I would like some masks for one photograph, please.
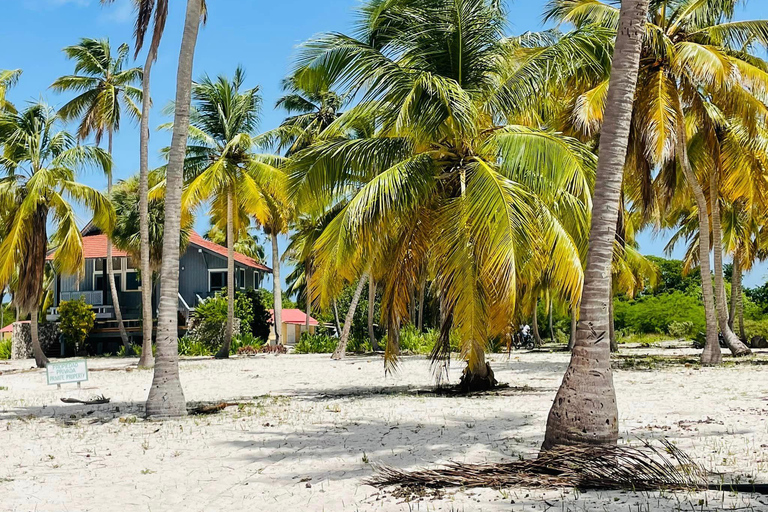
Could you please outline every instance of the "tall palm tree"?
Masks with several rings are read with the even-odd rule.
[[[768,21],[733,21],[737,0],[710,2],[695,0],[653,0],[646,22],[645,38],[640,65],[640,86],[635,102],[630,138],[629,166],[635,174],[643,175],[647,190],[655,185],[659,190],[661,211],[668,211],[672,202],[689,192],[695,201],[700,227],[700,263],[707,328],[707,342],[701,359],[704,364],[716,364],[722,360],[717,338],[718,327],[722,330],[733,354],[742,355],[748,352],[717,313],[709,261],[710,248],[723,252],[716,235],[706,227],[721,220],[709,215],[710,202],[706,190],[716,166],[697,174],[691,161],[699,156],[690,152],[696,138],[703,138],[710,159],[715,160],[717,142],[716,131],[723,118],[737,117],[753,127],[759,119],[765,119],[768,109],[759,97],[766,86],[766,63],[751,53],[753,43],[767,44],[768,40]],[[616,30],[619,9],[598,0],[552,0],[548,17],[582,26],[596,24]],[[604,82],[582,96],[580,104],[589,106],[576,113],[577,124],[584,126],[599,124],[605,105],[604,87],[608,84]],[[655,179],[651,171],[656,168],[661,169]]]
[[[17,83],[22,73],[21,69],[11,70],[0,70],[0,112],[6,111],[15,112],[15,107],[11,102],[7,100],[7,93],[8,89]]]
[[[587,147],[536,122],[526,127],[514,108],[541,85],[530,78],[538,71],[558,68],[567,74],[589,62],[599,68],[601,59],[589,52],[601,44],[583,44],[593,37],[602,41],[600,32],[586,31],[564,38],[545,50],[530,50],[524,58],[510,58],[522,43],[502,37],[505,14],[500,3],[490,0],[395,0],[364,3],[356,38],[341,34],[328,34],[305,43],[297,63],[300,70],[321,70],[343,94],[356,92],[361,101],[341,115],[312,146],[293,155],[290,190],[300,204],[345,196],[351,198],[316,243],[311,289],[322,304],[329,304],[343,282],[357,282],[373,266],[388,265],[387,272],[372,272],[383,277],[382,311],[392,334],[408,315],[410,291],[418,287],[422,268],[430,268],[435,292],[444,305],[445,317],[462,333],[462,354],[468,365],[466,381],[481,388],[495,382],[484,357],[489,337],[504,332],[513,313],[522,267],[545,267],[564,294],[579,295],[582,275],[578,252],[564,222],[587,225],[594,158]],[[387,366],[394,364],[398,349],[391,341],[387,347]]]
[[[224,344],[216,355],[217,358],[228,358],[233,334],[235,282],[234,249],[236,241],[247,235],[251,216],[258,218],[271,215],[272,198],[265,199],[265,192],[272,187],[280,172],[267,161],[252,152],[260,111],[261,99],[258,87],[241,90],[246,76],[239,66],[231,79],[220,75],[215,81],[205,75],[200,82],[192,84],[193,103],[185,169],[187,185],[182,198],[182,208],[192,210],[210,200],[213,224],[220,229],[225,229],[228,254],[227,277],[228,314]]]
[[[75,74],[58,78],[51,86],[54,90],[61,92],[75,91],[80,93],[62,107],[58,114],[66,121],[80,119],[78,137],[82,140],[93,134],[98,146],[106,132],[108,140],[108,153],[112,155],[114,133],[120,129],[121,113],[124,109],[133,118],[138,119],[141,115],[134,101],[141,101],[142,91],[134,86],[141,78],[141,68],[123,69],[129,50],[127,43],[120,45],[114,57],[108,40],[82,39],[77,45],[67,47],[63,50],[67,57],[75,61]],[[115,282],[112,255],[112,241],[108,236],[107,245],[107,272],[114,311],[123,345],[129,350],[129,339],[123,322],[118,293]],[[107,186],[108,196],[112,191],[112,177],[110,172],[107,177]]]
[[[151,105],[150,82],[152,67],[157,58],[159,47],[164,31],[167,19],[169,0],[136,0],[137,14],[135,28],[135,47],[134,58],[136,58],[143,47],[146,34],[152,24],[152,37],[143,68],[142,81],[142,99],[140,131],[140,202],[139,206],[140,218],[140,236],[141,242],[140,269],[143,275],[150,275],[152,271],[149,199],[149,121]],[[153,318],[152,303],[152,290],[144,286],[142,290],[142,322],[143,335],[142,354],[139,363],[140,367],[151,367],[154,363],[154,357],[151,349],[152,345]],[[102,0],[102,3],[111,3],[115,0]]]
[[[178,234],[181,230],[181,198],[184,180],[184,165],[189,129],[193,63],[195,50],[203,8],[203,0],[187,0],[186,14],[178,65],[172,141],[168,157],[166,176],[164,238],[160,276],[161,281],[160,304],[158,317],[157,350],[153,380],[146,404],[147,415],[151,417],[173,417],[186,415],[186,402],[179,379],[178,358],[178,301],[180,242]]]
[[[558,445],[583,443],[600,444],[614,444],[618,438],[618,414],[611,370],[609,341],[607,337],[612,265],[623,173],[626,157],[646,19],[648,14],[649,0],[623,0],[605,108],[612,114],[603,123],[594,197],[585,280],[580,309],[580,321],[570,363],[549,413],[543,449],[548,449]]]
[[[82,167],[93,167],[111,173],[111,160],[110,155],[97,147],[77,145],[75,137],[66,132],[57,130],[58,118],[52,109],[42,104],[33,104],[21,112],[0,114],[0,138],[3,148],[0,164],[6,175],[0,179],[0,208],[2,212],[4,237],[0,245],[0,288],[7,286],[15,277],[14,301],[23,313],[29,313],[31,318],[32,349],[38,367],[44,367],[49,363],[41,348],[38,335],[38,311],[43,293],[43,283],[49,240],[48,226],[54,227],[49,241],[55,249],[53,264],[59,274],[75,274],[81,271],[84,263],[81,234],[76,223],[76,215],[72,202],[76,202],[92,211],[94,223],[109,233],[114,225],[114,212],[108,197],[91,188],[76,182],[77,170]]]

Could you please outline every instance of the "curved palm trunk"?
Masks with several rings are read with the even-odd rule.
[[[48,358],[45,355],[40,344],[38,328],[38,314],[37,307],[30,312],[30,320],[31,342],[32,350],[35,360],[37,368],[45,368],[49,362]]]
[[[424,304],[426,289],[426,275],[423,275],[420,286],[419,295],[418,318],[418,331],[423,333],[424,321]]]
[[[139,361],[139,367],[154,367],[154,357],[152,351],[153,323],[152,292],[152,270],[150,264],[149,215],[148,208],[149,178],[148,148],[149,140],[149,116],[151,107],[150,84],[150,76],[152,67],[157,55],[157,51],[153,44],[148,52],[143,71],[142,86],[142,115],[140,121],[140,167],[139,190],[140,242],[140,267],[142,283],[142,352]]]
[[[113,307],[122,343],[128,354],[131,348],[127,333],[123,321],[119,300],[118,292],[115,281],[112,254],[113,254],[111,237],[107,236],[107,272]],[[108,151],[111,158],[113,151],[113,133],[111,129],[108,134]],[[108,183],[107,187],[108,191],[108,195],[111,199],[112,187],[112,175],[110,171],[107,177]]]
[[[376,282],[371,277],[368,288],[368,330],[369,338],[372,350],[376,352],[380,351],[380,347],[377,339],[375,335],[374,324],[375,303],[376,295]]]
[[[608,338],[608,304],[610,300],[611,268],[624,167],[625,163],[643,38],[648,11],[649,0],[624,0],[621,5],[621,12],[606,104],[606,115],[602,131],[600,152],[594,196],[589,248],[577,335],[570,362],[549,413],[543,449],[548,449],[558,445],[587,444],[616,444],[618,437],[618,415],[610,361],[610,344]]]
[[[539,331],[538,324],[538,297],[535,302],[533,313],[532,324],[533,337],[537,346],[541,346],[542,342]]]
[[[719,181],[718,170],[714,169],[711,174],[710,181],[710,200],[712,212],[712,227],[715,279],[715,289],[717,304],[716,308],[718,323],[726,344],[734,356],[744,356],[752,353],[750,349],[738,339],[729,325],[728,310],[723,271],[723,258],[722,235],[719,202]]]
[[[571,316],[570,335],[569,342],[567,347],[570,352],[573,348],[575,344],[577,330],[577,319],[576,312],[572,307],[571,312]]]
[[[274,307],[273,305],[274,317],[275,343],[280,344],[282,339],[280,339],[282,323],[282,294],[280,278],[280,264],[278,242],[278,238],[276,233],[272,230],[271,235],[272,254],[273,276],[273,285]]]
[[[227,248],[227,319],[224,342],[222,346],[215,356],[218,360],[229,357],[234,327],[235,293],[235,276],[234,253],[234,234],[233,223],[234,209],[233,204],[234,200],[231,186],[227,193],[227,224],[226,228]]]
[[[178,66],[173,133],[166,176],[165,221],[161,270],[160,275],[161,283],[160,302],[158,319],[157,356],[153,379],[146,405],[146,412],[149,417],[173,417],[186,415],[186,403],[179,377],[178,354],[178,297],[181,217],[181,198],[183,182],[183,170],[189,125],[193,61],[200,21],[202,0],[188,0]]]
[[[738,303],[741,292],[741,273],[742,273],[739,259],[740,255],[738,249],[734,254],[733,259],[731,283],[731,300],[728,323],[729,326],[733,331],[738,309]]]
[[[702,282],[702,292],[705,312],[706,328],[706,342],[701,358],[702,364],[709,365],[721,364],[722,356],[718,340],[718,329],[716,317],[709,257],[710,243],[710,228],[707,199],[690,164],[687,149],[687,141],[682,110],[678,107],[678,114],[676,145],[677,158],[683,171],[687,181],[692,190],[698,211],[699,229],[699,248],[700,270]]]
[[[551,343],[555,343],[555,338],[553,326],[553,302],[550,298],[549,303],[548,320],[548,324],[550,339]]]
[[[352,298],[345,320],[344,325],[340,339],[336,349],[332,355],[332,359],[339,360],[345,357],[346,350],[357,305],[362,294],[363,289],[368,279],[368,273],[366,272],[361,277]]]
[[[334,319],[337,335],[340,336],[342,331],[338,310],[337,302],[335,298],[332,300],[333,304]]]
[[[611,352],[614,353],[618,352],[619,350],[615,332],[614,304],[613,295],[613,288],[611,287],[609,302],[609,326],[610,348]]]

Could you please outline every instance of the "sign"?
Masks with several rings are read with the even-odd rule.
[[[52,362],[47,365],[47,385],[58,385],[66,383],[80,382],[88,380],[88,373],[87,364],[85,359],[75,359],[67,361]]]

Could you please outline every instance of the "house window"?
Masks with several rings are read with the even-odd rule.
[[[226,270],[210,270],[209,273],[209,291],[212,292],[220,291],[226,287],[227,278],[227,274]]]
[[[237,287],[240,289],[245,289],[245,270],[243,269],[237,269],[236,273],[237,279]]]
[[[125,287],[124,291],[141,291],[141,281],[138,274],[135,270],[131,270],[125,272]]]

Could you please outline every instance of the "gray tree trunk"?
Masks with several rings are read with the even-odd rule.
[[[113,254],[111,237],[107,235],[107,262],[106,260],[108,280],[112,299],[113,308],[119,331],[122,343],[128,354],[131,347],[124,324],[121,311],[118,292],[115,281],[112,254]],[[113,151],[113,132],[109,129],[108,136],[108,151],[111,158]],[[107,176],[107,186],[108,196],[111,200],[112,186],[112,175],[110,171]]]
[[[282,296],[280,270],[280,263],[278,243],[278,238],[275,232],[271,231],[272,256],[273,274],[273,287],[274,307],[273,305],[274,315],[275,343],[280,345],[281,341],[280,339],[282,323]]]
[[[567,347],[570,352],[574,348],[577,332],[577,319],[576,312],[572,307],[571,312],[571,316],[570,335],[569,342]]]
[[[733,331],[737,312],[737,305],[740,292],[741,272],[738,249],[734,254],[732,267],[731,288],[731,300],[728,321],[729,328]]]
[[[149,219],[148,206],[149,182],[149,118],[151,106],[150,83],[150,78],[152,66],[157,56],[157,50],[152,46],[148,52],[143,71],[142,86],[142,115],[140,121],[140,166],[139,189],[140,241],[140,267],[142,287],[142,352],[139,361],[139,367],[154,367],[154,358],[152,350],[153,326],[154,315],[152,305],[153,282],[150,261]]]
[[[541,346],[542,342],[538,326],[538,315],[537,317],[538,309],[538,297],[535,302],[533,313],[532,324],[532,330],[534,339],[537,346]]]
[[[729,325],[727,298],[724,284],[723,265],[723,255],[722,234],[719,201],[719,169],[713,169],[710,178],[710,201],[712,213],[712,230],[714,255],[715,291],[717,303],[716,307],[718,323],[726,344],[734,356],[745,356],[752,353],[751,349],[739,340]]]
[[[340,319],[338,309],[337,302],[335,298],[332,300],[333,305],[334,319],[336,330],[338,336],[341,336],[342,328],[340,323]]]
[[[179,378],[178,351],[178,301],[181,213],[181,199],[183,183],[183,170],[188,137],[194,55],[201,18],[202,0],[187,0],[184,29],[178,64],[173,132],[166,175],[165,220],[161,269],[160,273],[161,287],[157,334],[157,355],[153,379],[146,405],[147,416],[160,418],[186,415],[186,402]]]
[[[234,219],[234,199],[232,189],[230,186],[227,195],[227,224],[226,228],[227,250],[227,318],[224,343],[215,356],[218,359],[229,358],[234,329],[235,303],[235,288],[234,241],[234,231],[233,227]]]
[[[418,331],[423,333],[424,321],[424,304],[426,289],[426,274],[423,274],[421,282],[419,292],[418,322]]]
[[[703,190],[690,164],[687,148],[687,138],[682,110],[678,108],[676,134],[676,156],[685,175],[687,181],[692,190],[698,210],[699,230],[700,235],[699,246],[700,271],[702,280],[702,292],[705,312],[706,328],[706,342],[701,358],[702,365],[714,365],[722,363],[722,356],[718,340],[718,329],[713,291],[709,257],[710,251],[710,236],[708,208],[708,203]],[[678,97],[678,102],[682,101]]]
[[[555,338],[553,326],[553,302],[550,297],[549,303],[548,320],[548,326],[550,338],[551,343],[555,343]]]
[[[641,52],[648,12],[649,0],[623,0],[606,104],[606,115],[602,130],[600,151],[594,195],[589,247],[577,337],[569,365],[548,416],[543,450],[560,445],[587,444],[616,444],[618,437],[618,414],[610,360],[610,343],[608,338],[608,309],[612,274],[611,268],[621,192]]]
[[[369,274],[366,272],[361,277],[355,290],[347,313],[345,319],[344,325],[340,339],[336,349],[332,355],[332,359],[339,360],[345,357],[346,350],[356,308],[362,294],[363,289],[368,279]]]
[[[610,297],[609,304],[609,327],[610,347],[610,351],[613,353],[619,352],[619,348],[615,332],[615,324],[614,311],[613,296]]]
[[[49,362],[48,358],[44,354],[39,340],[38,325],[38,313],[37,308],[34,308],[30,313],[30,322],[31,344],[33,355],[35,359],[36,365],[39,368],[45,368]]]
[[[379,351],[380,349],[375,333],[374,326],[375,303],[376,297],[376,283],[372,277],[369,282],[368,291],[368,330],[372,351]]]

